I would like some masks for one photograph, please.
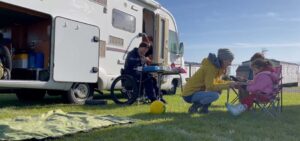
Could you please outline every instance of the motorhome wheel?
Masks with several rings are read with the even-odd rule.
[[[84,104],[86,100],[89,100],[93,98],[93,90],[89,84],[83,83],[75,83],[69,91],[67,95],[67,99],[69,103],[80,104]]]
[[[172,81],[172,87],[169,91],[169,94],[173,94],[172,95],[176,94],[176,92],[177,88],[180,84],[179,80],[175,79]]]

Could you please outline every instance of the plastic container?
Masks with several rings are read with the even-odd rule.
[[[29,53],[28,62],[28,68],[36,68],[36,64],[35,62],[36,58],[35,60],[36,56],[35,58],[36,53],[35,52],[31,52]]]
[[[38,68],[44,68],[44,54],[40,52],[37,52],[35,55],[35,67]]]
[[[28,68],[44,68],[44,54],[40,52],[31,52],[29,53],[28,64]]]
[[[28,54],[26,53],[19,53],[21,54],[16,54],[13,59],[13,68],[28,68]]]
[[[160,71],[163,69],[159,66],[145,66],[143,69],[144,72],[153,72]]]

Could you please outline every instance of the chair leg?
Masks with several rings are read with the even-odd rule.
[[[278,115],[275,109],[276,109],[277,105],[276,107],[274,102],[263,104],[256,102],[254,104],[254,109],[259,109],[268,115],[269,115],[274,118],[278,116]]]

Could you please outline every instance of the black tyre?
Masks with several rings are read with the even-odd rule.
[[[2,79],[6,80],[10,80],[11,78],[11,72],[8,68],[4,68],[4,73]]]
[[[75,83],[68,92],[65,98],[66,98],[66,99],[68,103],[77,104],[81,104],[79,105],[85,104],[86,99],[87,100],[91,100],[93,97],[93,91],[94,93],[93,89],[90,84],[84,83]]]
[[[175,95],[177,90],[178,84],[179,84],[178,80],[174,79],[172,82],[172,87],[170,89],[166,90],[161,90],[162,94],[165,95]]]
[[[176,93],[177,88],[179,83],[179,81],[175,79],[175,80],[172,81],[172,85],[173,85],[171,89],[170,89],[168,93],[172,95],[175,95]]]
[[[47,91],[43,90],[27,89],[19,89],[21,90],[16,90],[16,95],[18,99],[18,100],[23,101],[37,101],[42,100],[45,96],[45,92]]]
[[[122,75],[118,77],[113,81],[110,92],[111,92],[111,97],[113,101],[117,104],[124,105],[129,105],[133,104],[136,100],[138,96],[138,86],[136,80],[132,77],[128,75]]]

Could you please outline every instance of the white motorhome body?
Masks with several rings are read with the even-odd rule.
[[[10,80],[0,80],[0,87],[7,89],[21,89],[24,94],[25,89],[30,89],[49,90],[48,93],[55,90],[69,91],[69,101],[77,103],[82,103],[93,91],[92,87],[101,90],[110,89],[110,85],[115,78],[120,75],[120,70],[123,66],[125,61],[124,55],[127,51],[127,47],[133,38],[140,33],[145,33],[154,38],[154,52],[153,54],[155,63],[167,65],[175,64],[178,66],[183,66],[183,49],[179,47],[178,32],[175,21],[172,15],[158,3],[152,0],[65,0],[0,0],[0,30],[4,35],[4,37],[11,40],[10,50],[12,50],[14,56]],[[161,87],[164,89],[170,89],[173,83],[179,80],[178,76],[174,76],[166,78],[166,83]],[[131,50],[141,42],[141,39],[134,40],[128,50]]]

